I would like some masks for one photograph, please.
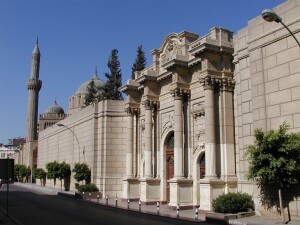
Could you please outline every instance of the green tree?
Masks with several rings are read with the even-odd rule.
[[[288,133],[289,126],[285,123],[281,124],[278,131],[272,130],[264,132],[260,129],[255,129],[255,143],[248,147],[246,154],[249,160],[249,170],[247,176],[247,178],[254,181],[259,186],[261,191],[262,203],[270,208],[275,204],[279,210],[279,207],[284,220],[283,203],[283,195],[290,193],[290,190],[296,187],[300,182],[300,133]],[[270,190],[273,188],[277,189],[279,196],[279,202],[272,202],[270,196]]]
[[[110,71],[109,73],[105,73],[105,77],[108,79],[103,87],[103,94],[102,98],[106,99],[115,100],[123,100],[123,98],[121,92],[117,89],[122,86],[122,75],[120,67],[120,63],[118,59],[118,50],[114,49],[113,49],[109,58],[107,65]]]
[[[25,177],[27,182],[28,181],[28,177],[29,178],[31,174],[31,170],[30,167],[26,167],[25,165],[20,164],[16,164],[14,167],[14,175],[18,182],[23,182],[23,180]]]
[[[70,165],[65,162],[61,162],[63,163],[59,163],[58,177],[57,177],[61,182],[61,191],[62,189],[62,180],[64,180],[65,185],[65,189],[68,189],[66,183],[66,181],[69,181],[68,177],[69,178],[70,178],[71,172]]]
[[[33,171],[33,177],[36,179],[40,179],[40,182],[41,186],[44,186],[44,182],[46,177],[46,171],[45,173],[44,169],[40,168],[34,168]]]
[[[132,72],[131,79],[135,79],[135,74],[133,74],[137,71],[141,71],[145,68],[146,62],[145,54],[143,50],[142,49],[142,45],[140,45],[137,50],[137,54],[135,62],[133,64],[132,68]]]
[[[89,83],[87,87],[87,92],[85,96],[85,106],[87,106],[93,103],[95,100],[97,96],[97,88],[93,79],[89,82]]]
[[[47,174],[47,178],[51,180],[52,178],[54,181],[54,187],[56,184],[56,179],[59,178],[60,164],[56,161],[52,162],[50,162],[46,164]]]
[[[91,171],[86,163],[76,163],[73,168],[72,172],[75,172],[74,177],[74,179],[78,181],[79,182],[84,180],[86,183],[90,183],[91,179]]]

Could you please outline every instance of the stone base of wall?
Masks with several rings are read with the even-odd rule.
[[[154,202],[156,205],[156,202],[160,200],[160,179],[154,178],[144,178],[139,180],[140,182],[140,188],[141,192],[140,197],[141,201],[147,204],[148,203]]]
[[[172,207],[177,207],[178,204],[182,207],[192,206],[193,204],[193,180],[191,179],[182,178],[178,179],[172,179],[168,181],[170,184],[170,199],[169,206]]]
[[[215,178],[217,179],[207,179],[205,178],[200,180],[200,209],[202,210],[206,210],[211,211],[212,209],[212,200],[216,198],[220,195],[224,193],[225,186],[225,182],[222,180]]]
[[[139,199],[140,197],[140,183],[138,179],[136,178],[124,178],[123,181],[123,192],[122,199],[131,199],[129,200]]]

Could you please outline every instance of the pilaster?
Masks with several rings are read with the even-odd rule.
[[[144,101],[145,111],[145,177],[147,178],[151,178],[153,177],[152,162],[152,152],[153,144],[152,146],[153,141],[152,132],[153,125],[152,120],[153,111],[158,105],[158,101],[153,101],[148,99]]]
[[[127,143],[126,164],[126,175],[123,179],[123,191],[122,198],[125,199],[139,199],[140,193],[140,185],[139,180],[135,177],[134,176],[133,165],[134,167],[133,159],[134,153],[133,155],[134,143],[133,136],[134,128],[134,117],[135,115],[139,115],[140,110],[141,109],[128,106],[125,110],[126,111],[128,115],[127,134]]]
[[[174,121],[176,121],[174,124],[174,178],[184,178],[184,155],[183,148],[184,150],[183,141],[183,116],[182,105],[183,99],[185,96],[189,96],[189,92],[190,93],[188,89],[182,89],[177,87],[171,91],[171,94],[174,98]]]
[[[204,103],[205,107],[205,159],[206,157],[205,172],[206,170],[205,178],[208,179],[212,178],[213,179],[217,178],[216,169],[216,140],[215,117],[215,110],[214,95],[214,91],[215,85],[217,80],[211,76],[207,76],[199,81],[202,83],[204,89],[205,101]]]

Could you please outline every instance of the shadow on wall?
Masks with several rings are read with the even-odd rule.
[[[270,185],[260,186],[260,194],[261,202],[264,207],[269,210],[275,207],[276,208],[278,213],[280,213],[280,204],[278,194],[278,189],[274,186]],[[282,191],[283,201],[283,207],[287,209],[288,216],[289,220],[291,219],[289,205],[291,202],[300,197],[300,185],[296,185],[290,188],[286,188]]]

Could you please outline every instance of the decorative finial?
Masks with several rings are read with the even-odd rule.
[[[55,104],[57,104],[57,97],[55,97]]]
[[[37,46],[38,44],[38,37],[37,35],[36,44]]]
[[[97,66],[95,66],[95,75],[97,75]]]

